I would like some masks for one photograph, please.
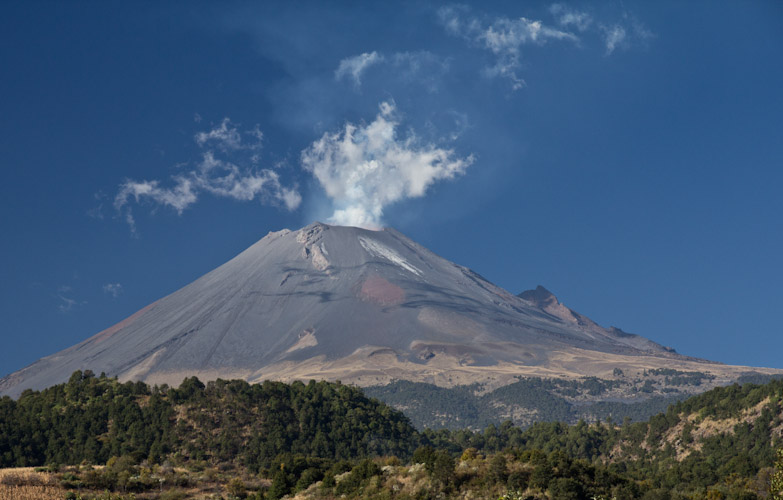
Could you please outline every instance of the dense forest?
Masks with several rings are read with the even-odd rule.
[[[287,495],[309,498],[443,498],[624,499],[667,500],[671,499],[746,500],[769,496],[770,490],[783,485],[783,460],[775,455],[783,436],[783,381],[722,387],[678,403],[645,422],[541,422],[523,429],[508,422],[480,430],[416,430],[405,415],[349,386],[326,382],[249,384],[243,381],[214,381],[206,384],[189,377],[177,388],[128,382],[76,371],[68,382],[39,392],[27,391],[17,400],[0,398],[0,464],[4,467],[36,466],[54,482],[49,485],[77,498],[119,498],[259,498],[280,498]],[[0,474],[0,497],[10,483]]]
[[[498,425],[507,420],[524,427],[536,422],[557,421],[574,424],[581,420],[591,421],[611,419],[620,423],[628,419],[639,422],[666,411],[670,405],[702,392],[717,384],[713,375],[696,371],[684,371],[660,367],[631,374],[615,368],[613,379],[600,379],[596,377],[585,377],[581,379],[547,379],[532,377],[519,377],[516,382],[491,390],[480,384],[465,385],[446,388],[431,384],[399,380],[386,385],[363,388],[365,393],[403,411],[417,428],[482,429],[491,424]],[[777,376],[749,374],[739,378],[739,383],[767,383]]]
[[[555,421],[576,423],[580,420],[590,421],[612,419],[622,422],[627,418],[633,421],[641,421],[666,410],[668,406],[688,396],[680,392],[666,393],[667,387],[656,387],[652,377],[639,384],[638,395],[631,398],[612,398],[610,393],[619,386],[631,385],[625,381],[607,380],[591,377],[579,380],[523,378],[513,383],[488,392],[479,384],[443,388],[432,384],[406,381],[396,381],[386,385],[363,388],[365,393],[405,412],[416,428],[423,429],[482,429],[492,424],[497,425],[508,419],[516,425],[524,426],[543,421]],[[681,378],[663,376],[658,378],[662,383],[683,381],[682,385],[696,385],[701,383],[699,377]],[[584,399],[606,396],[608,400],[602,402]],[[653,393],[653,387],[660,390]]]
[[[363,395],[358,389],[340,384],[317,382],[289,384],[270,382],[254,385],[239,380],[211,382],[206,386],[194,377],[186,379],[178,388],[150,387],[140,382],[120,383],[113,379],[77,371],[67,383],[38,392],[26,391],[17,402],[7,397],[0,399],[0,467],[59,463],[72,464],[84,461],[100,464],[115,456],[125,456],[157,462],[172,454],[179,460],[204,460],[212,462],[235,462],[255,471],[267,466],[281,454],[288,453],[338,460],[385,455],[409,456],[418,443],[418,435],[401,413]]]

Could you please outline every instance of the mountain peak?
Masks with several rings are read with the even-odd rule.
[[[540,308],[544,308],[554,304],[559,304],[557,297],[545,287],[539,285],[533,290],[528,290],[522,292],[517,296],[531,303]]]
[[[26,388],[40,389],[65,380],[78,368],[130,380],[176,385],[191,375],[203,379],[242,378],[248,381],[310,379],[342,380],[365,386],[382,384],[397,379],[451,386],[480,382],[502,385],[522,376],[611,376],[612,368],[681,367],[685,359],[646,339],[613,333],[565,307],[543,286],[514,296],[467,268],[442,258],[390,227],[379,231],[315,222],[299,230],[272,232],[225,264],[113,326],[75,346],[43,359],[0,380],[0,394],[18,395]]]

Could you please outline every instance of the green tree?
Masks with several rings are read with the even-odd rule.
[[[774,465],[774,469],[775,469],[770,481],[770,496],[775,500],[783,500],[783,448],[777,449],[777,460]]]
[[[270,487],[266,494],[266,498],[273,499],[278,499],[288,494],[291,488],[291,481],[283,468],[279,468],[275,473]]]
[[[443,490],[448,490],[453,487],[455,479],[455,468],[454,459],[446,452],[441,450],[435,451],[434,459],[432,464],[431,473],[434,482]]]
[[[241,479],[237,478],[232,478],[229,482],[227,486],[227,490],[230,497],[236,499],[242,499],[246,497],[247,491],[245,485]]]
[[[576,480],[572,478],[559,477],[550,481],[548,490],[552,500],[582,500],[584,497],[583,489],[580,483]]]
[[[489,481],[496,483],[506,483],[508,478],[507,467],[507,461],[505,455],[501,454],[496,454],[491,460],[489,465],[488,476]]]

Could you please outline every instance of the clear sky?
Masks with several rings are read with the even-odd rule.
[[[783,263],[783,2],[478,2],[474,5],[414,2],[62,2],[8,1],[0,5],[0,336],[0,376],[89,337],[220,265],[270,231],[303,226],[315,220],[394,227],[444,257],[471,268],[514,294],[543,284],[569,306],[601,323],[648,337],[683,353],[729,363],[783,368]]]

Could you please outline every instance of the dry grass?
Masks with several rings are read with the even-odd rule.
[[[64,491],[58,484],[56,478],[49,474],[36,472],[31,468],[15,468],[13,469],[0,469],[0,499],[5,500],[45,500],[62,499],[64,495]]]
[[[254,476],[228,474],[224,476],[215,470],[216,477],[198,477],[196,473],[191,474],[185,469],[177,468],[173,471],[190,477],[190,485],[185,487],[170,485],[165,486],[162,492],[156,487],[147,491],[134,493],[112,492],[94,490],[84,486],[79,493],[83,498],[107,500],[118,500],[135,498],[139,500],[156,500],[160,498],[190,500],[203,500],[227,496],[227,482],[234,477],[240,477],[245,485],[253,492],[263,487],[268,488],[272,483],[267,480],[260,480]],[[70,490],[61,484],[62,472],[72,473],[78,476],[86,471],[77,467],[69,467],[56,473],[46,471],[38,472],[33,468],[0,468],[0,500],[64,500]],[[105,466],[92,466],[88,469],[99,470]]]
[[[61,488],[54,486],[12,486],[0,485],[0,497],[4,500],[47,500],[62,499],[64,494]]]

